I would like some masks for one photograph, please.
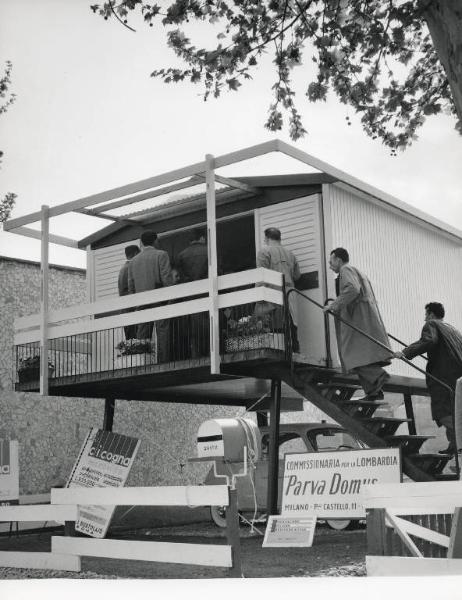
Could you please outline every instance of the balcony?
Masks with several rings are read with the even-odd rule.
[[[229,378],[249,370],[252,365],[290,360],[291,346],[282,275],[268,269],[255,269],[217,277],[217,293],[213,293],[207,279],[127,296],[107,299],[90,304],[74,306],[61,310],[19,318],[15,321],[14,378],[16,391],[36,391],[40,390],[40,378],[48,378],[49,394],[88,397],[147,398],[150,389]],[[40,362],[44,347],[49,366],[41,370]],[[152,329],[149,338],[144,334]]]

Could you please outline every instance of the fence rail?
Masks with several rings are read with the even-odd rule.
[[[81,571],[81,556],[102,557],[116,559],[174,563],[229,568],[232,576],[242,577],[237,502],[237,491],[223,485],[213,486],[176,486],[129,488],[74,488],[70,489],[58,488],[51,490],[51,504],[0,507],[0,521],[14,520],[24,522],[38,519],[49,520],[62,520],[68,523],[77,520],[79,506],[89,504],[147,506],[209,506],[218,505],[226,507],[227,529],[228,544],[199,544],[86,538],[70,536],[52,536],[51,553],[22,552],[0,551],[0,566],[23,568],[32,568],[77,571]]]
[[[401,575],[424,574],[423,563],[412,562],[425,559],[428,573],[436,574],[455,573],[462,574],[462,560],[456,560],[462,558],[462,531],[460,515],[460,507],[462,503],[462,482],[445,482],[388,484],[364,487],[363,503],[367,513],[367,529],[368,545],[367,568],[369,575]],[[447,561],[456,561],[448,566]]]

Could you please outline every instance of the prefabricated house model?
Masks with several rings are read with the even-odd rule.
[[[416,338],[422,326],[425,303],[442,301],[451,323],[462,330],[462,277],[462,232],[278,139],[216,157],[209,154],[198,163],[57,206],[43,206],[41,211],[6,221],[5,230],[41,240],[42,301],[40,314],[18,318],[15,323],[16,371],[25,360],[41,357],[35,374],[16,378],[16,389],[51,395],[106,398],[104,428],[111,429],[115,399],[240,406],[257,411],[260,425],[270,416],[270,428],[277,428],[280,412],[306,399],[371,448],[401,447],[403,472],[420,482],[459,478],[457,473],[444,471],[451,456],[420,451],[428,436],[418,434],[412,397],[428,395],[422,371],[426,362],[416,359],[417,371],[397,360],[388,369],[392,376],[384,391],[402,394],[406,413],[403,418],[375,415],[378,404],[355,398],[357,380],[341,372],[336,346],[333,320],[320,310],[326,299],[335,297],[334,278],[328,268],[329,251],[338,246],[348,249],[351,262],[370,277],[394,350]],[[161,248],[168,252],[172,264],[191,239],[193,229],[207,227],[208,278],[126,296],[118,297],[117,280],[127,245],[138,244],[142,231],[155,230]],[[50,311],[48,293],[48,244],[58,244],[83,250],[87,256],[87,304]],[[302,275],[297,285],[299,352],[292,347],[285,290],[281,273],[255,267],[267,227],[280,228],[283,245],[296,254]],[[79,241],[49,229],[54,217],[75,212],[110,224]],[[163,359],[159,357],[158,336],[147,343],[125,340],[124,327],[167,319],[170,344]],[[270,452],[268,511],[273,515],[277,497],[277,449],[274,444]],[[281,306],[283,326],[255,313],[255,306],[262,301]],[[293,160],[293,174],[276,174],[279,166]],[[271,158],[272,175],[258,175],[266,158]],[[200,339],[202,348],[192,349],[192,341]],[[28,226],[40,221],[41,231]]]

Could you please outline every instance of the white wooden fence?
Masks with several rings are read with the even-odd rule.
[[[50,521],[75,522],[78,518],[79,506],[91,504],[101,505],[162,506],[227,506],[227,544],[202,544],[120,540],[114,539],[98,539],[68,535],[52,537],[51,552],[22,552],[0,551],[0,566],[9,567],[81,571],[81,556],[101,557],[117,559],[184,564],[230,568],[234,576],[241,576],[239,532],[236,492],[224,485],[205,486],[131,487],[115,489],[111,488],[60,488],[51,490],[51,504],[0,507],[0,521]]]
[[[363,503],[367,512],[368,554],[366,558],[367,573],[372,576],[387,575],[394,576],[437,575],[462,574],[462,486],[462,482],[434,482],[374,485],[365,487],[363,494]]]

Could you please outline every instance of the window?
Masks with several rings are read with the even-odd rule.
[[[279,446],[278,453],[279,459],[283,459],[286,453],[304,453],[308,451],[305,442],[297,433],[291,432],[287,433],[281,434],[279,438]],[[265,434],[262,438],[262,458],[266,459],[268,458],[269,444],[269,434]]]
[[[349,432],[332,429],[326,429],[324,430],[319,430],[308,432],[308,436],[314,447],[318,452],[327,451],[334,451],[339,450],[357,449],[361,447]]]

